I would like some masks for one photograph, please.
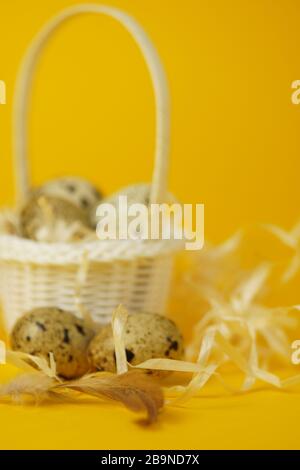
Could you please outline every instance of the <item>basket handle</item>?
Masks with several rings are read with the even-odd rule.
[[[64,22],[74,16],[89,13],[105,14],[120,22],[136,41],[144,57],[150,73],[155,94],[156,110],[156,130],[155,159],[151,193],[151,202],[156,203],[164,201],[167,189],[167,182],[169,162],[170,132],[170,101],[167,81],[165,73],[157,52],[147,35],[138,23],[130,16],[119,9],[107,6],[94,4],[80,4],[66,9],[53,18],[40,32],[32,42],[23,60],[17,80],[14,101],[13,118],[15,178],[17,202],[21,203],[29,192],[30,182],[28,140],[28,129],[29,101],[33,76],[38,59],[51,34]]]

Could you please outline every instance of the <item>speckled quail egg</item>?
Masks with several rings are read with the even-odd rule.
[[[81,232],[82,228],[91,229],[88,215],[82,210],[68,201],[52,196],[33,194],[25,204],[21,210],[20,215],[20,228],[21,236],[37,241],[44,242],[58,242],[69,241],[68,236],[72,233],[76,241],[76,231]]]
[[[88,345],[94,334],[90,327],[87,326],[83,320],[76,318],[73,314],[58,308],[38,308],[27,313],[20,318],[15,325],[12,332],[11,337],[12,349],[41,357],[49,358],[49,352],[53,353],[56,362],[57,372],[60,376],[69,379],[81,376],[89,370],[89,365],[86,352]]]
[[[111,204],[119,210],[119,196],[127,196],[127,203],[128,207],[132,204],[143,204],[148,206],[150,202],[151,188],[151,184],[147,183],[140,183],[125,187],[110,196],[103,198],[100,202],[100,206],[102,203],[107,204]],[[94,208],[92,211],[92,222],[93,226],[96,226],[98,221],[97,211],[99,203],[94,206]],[[168,192],[166,203],[173,203],[178,202],[174,195]]]
[[[127,359],[130,364],[136,365],[149,359],[156,358],[160,358],[181,359],[183,355],[183,342],[182,337],[176,325],[169,319],[161,315],[146,313],[135,313],[128,316],[124,336]],[[114,345],[111,325],[106,325],[100,329],[98,333],[92,340],[88,349],[88,354],[91,365],[93,369],[114,372],[116,368]]]
[[[63,177],[48,181],[37,190],[38,193],[62,199],[69,202],[88,213],[90,218],[92,216],[91,212],[100,201],[102,196],[98,189],[88,181],[84,179],[76,177]]]
[[[106,203],[109,202],[115,205],[118,205],[118,200],[119,196],[127,196],[128,205],[135,203],[140,203],[148,205],[150,201],[150,197],[151,185],[146,183],[139,183],[141,184],[136,184],[125,187],[108,197],[107,197],[102,201]]]
[[[128,205],[135,203],[141,203],[147,205],[150,203],[151,187],[151,183],[140,183],[136,184],[130,185],[121,189],[115,193],[103,199],[103,202],[110,202],[113,204],[117,205],[119,196],[127,196]],[[177,201],[174,195],[168,192],[166,202],[173,202]]]

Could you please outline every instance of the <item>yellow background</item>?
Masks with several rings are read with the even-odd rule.
[[[300,39],[299,21],[300,5],[297,0],[184,0],[125,0],[110,2],[106,4],[122,7],[138,19],[155,42],[166,68],[172,95],[172,140],[170,188],[183,202],[204,202],[206,207],[206,238],[219,241],[242,225],[259,221],[276,223],[288,228],[299,218],[300,143],[299,139],[300,107],[291,103],[291,83],[300,77],[299,43]],[[30,130],[32,174],[35,184],[62,173],[79,174],[91,179],[108,193],[126,184],[150,179],[153,165],[154,117],[153,96],[148,75],[138,50],[120,26],[109,18],[86,16],[68,23],[54,37],[40,63],[34,86]],[[0,447],[108,447],[113,448],[158,447],[291,447],[299,446],[299,434],[295,417],[299,414],[299,396],[269,392],[257,392],[246,397],[193,399],[186,411],[168,411],[166,421],[153,430],[141,431],[118,408],[101,406],[96,411],[93,407],[28,409],[1,406],[1,420],[8,427],[5,436],[1,425]],[[12,95],[19,63],[30,41],[46,21],[63,7],[76,3],[63,0],[40,1],[0,0],[0,79],[7,83],[7,106],[0,106],[0,205],[13,202],[11,130]]]

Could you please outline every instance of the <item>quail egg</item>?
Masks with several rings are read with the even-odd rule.
[[[21,351],[29,354],[47,358],[49,357],[49,352],[53,353],[57,368],[57,372],[60,376],[69,379],[81,376],[89,370],[89,365],[86,352],[88,345],[94,334],[90,327],[87,326],[84,321],[75,317],[72,313],[56,308],[38,308],[27,313],[20,318],[15,325],[12,332],[11,337],[12,348],[17,351]]]
[[[37,190],[38,193],[62,199],[67,201],[89,214],[90,218],[92,215],[91,211],[99,204],[102,196],[99,190],[87,180],[76,177],[63,177],[48,181]]]
[[[44,242],[54,242],[71,241],[67,239],[70,233],[75,234],[77,230],[82,232],[82,228],[91,229],[88,215],[82,210],[68,201],[52,196],[33,194],[20,211],[20,228],[21,236],[37,241]]]
[[[131,365],[136,365],[149,359],[156,358],[160,358],[181,359],[183,355],[183,339],[176,325],[169,319],[161,315],[146,313],[137,313],[129,315],[127,321],[124,336],[127,360]],[[88,354],[91,365],[93,369],[114,372],[116,368],[114,345],[111,325],[106,325],[100,329],[98,333],[92,340],[88,349]]]

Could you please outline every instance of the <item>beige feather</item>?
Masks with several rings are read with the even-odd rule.
[[[119,375],[104,376],[101,373],[83,377],[81,379],[57,385],[57,388],[69,388],[80,392],[86,394],[100,398],[104,397],[121,402],[129,409],[135,412],[147,411],[147,422],[152,423],[157,420],[159,412],[162,408],[164,404],[164,399],[162,389],[153,378],[149,378],[146,374],[139,371],[132,371],[127,373]]]
[[[154,379],[147,376],[142,371],[133,371],[120,375],[108,375],[101,373],[82,377],[81,379],[67,382],[61,382],[40,372],[21,374],[7,384],[0,387],[0,397],[10,397],[16,401],[21,401],[25,395],[31,397],[38,403],[47,400],[64,400],[69,399],[74,401],[76,396],[69,394],[73,391],[99,398],[107,398],[120,402],[132,411],[137,412],[147,411],[147,423],[152,423],[157,420],[159,412],[162,408],[164,404],[164,400],[163,393],[161,388]]]
[[[0,397],[10,397],[17,401],[21,400],[22,396],[26,395],[31,396],[37,400],[37,401],[41,401],[48,396],[48,394],[52,387],[56,385],[56,380],[42,373],[36,372],[34,373],[22,374],[18,376],[14,379],[0,388]]]

